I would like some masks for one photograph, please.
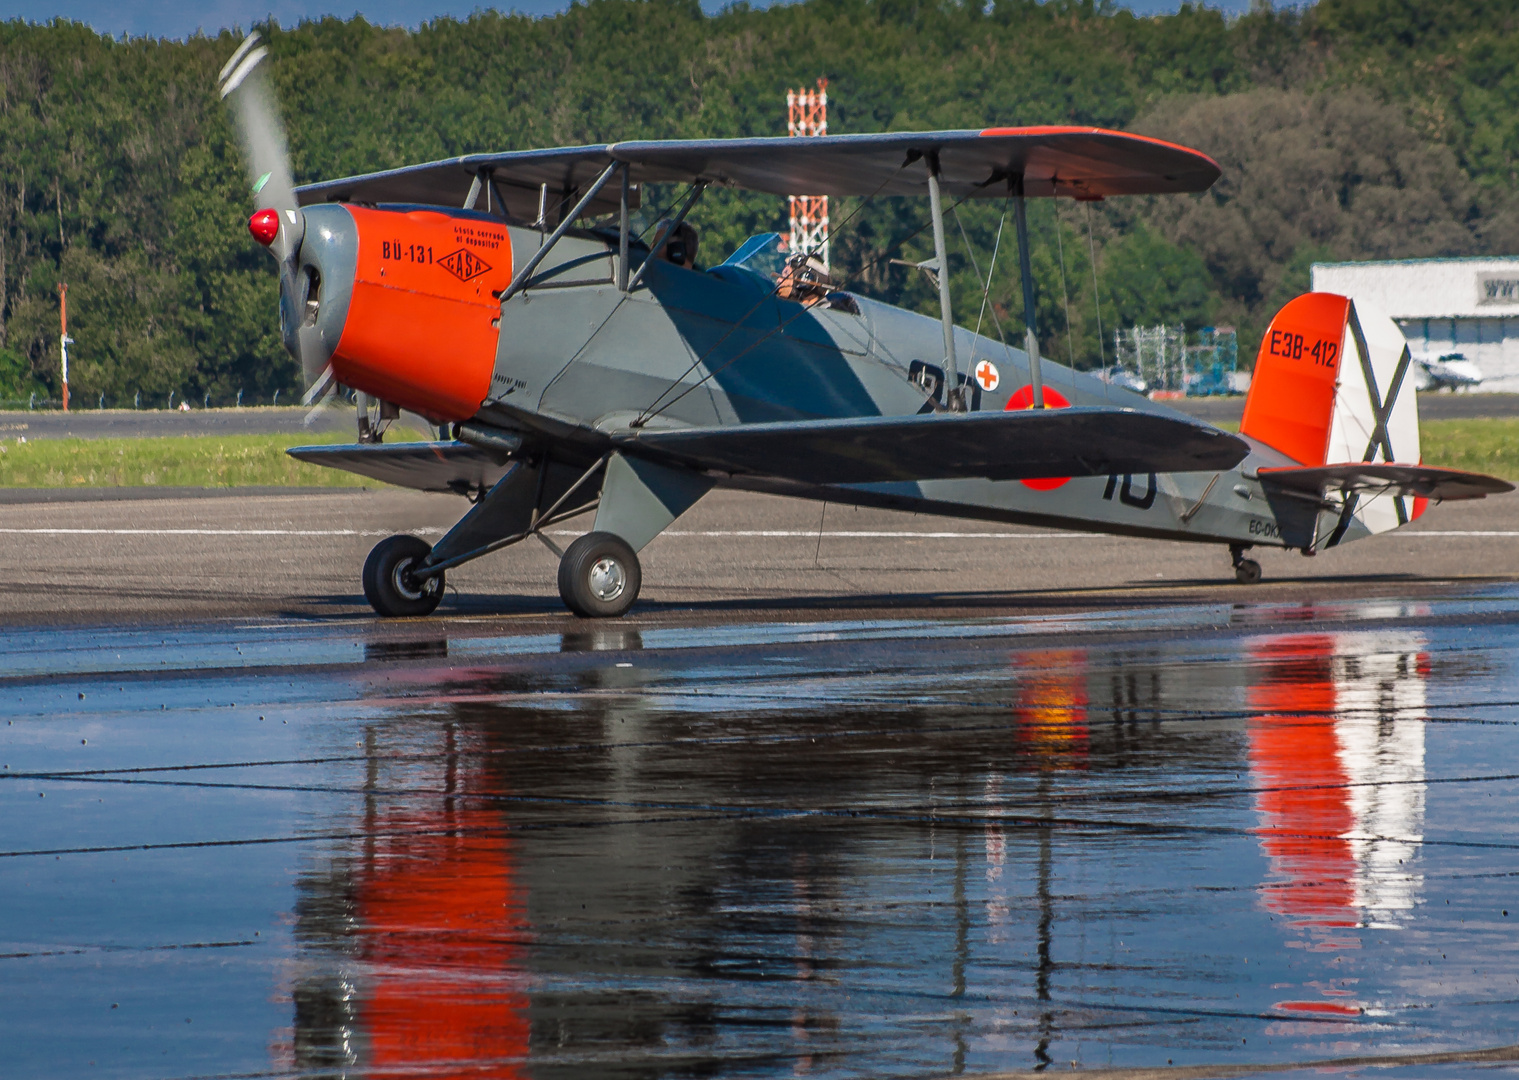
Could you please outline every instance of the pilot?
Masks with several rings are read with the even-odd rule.
[[[689,222],[682,222],[669,235],[660,250],[659,257],[677,265],[694,270],[699,239],[697,231]],[[662,230],[668,227],[668,220],[659,223],[656,230]]]
[[[794,256],[785,266],[777,280],[776,295],[782,298],[796,300],[809,308],[825,300],[832,286],[831,277],[821,260],[812,256],[802,258]]]

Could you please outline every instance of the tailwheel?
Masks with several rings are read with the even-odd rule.
[[[558,573],[559,592],[566,606],[579,617],[618,617],[625,613],[636,600],[641,584],[641,569],[636,555],[630,546],[616,535],[606,532],[590,532],[569,545],[561,560]]]
[[[1248,549],[1243,546],[1231,546],[1230,552],[1237,582],[1244,584],[1251,585],[1259,583],[1262,578],[1262,570],[1260,565],[1257,561],[1245,558],[1243,553]]]
[[[431,545],[412,535],[402,534],[385,538],[374,547],[366,560],[362,576],[365,597],[379,615],[389,617],[422,616],[432,613],[442,600],[445,578],[441,572],[426,578],[418,579],[414,573],[431,552]]]

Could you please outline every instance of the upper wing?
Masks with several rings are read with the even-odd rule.
[[[472,155],[301,186],[296,189],[297,201],[303,206],[322,202],[405,203],[493,209],[500,213],[499,201],[505,200],[507,215],[522,220],[536,220],[542,197],[550,214],[567,198],[573,206],[577,192],[587,187],[611,162],[608,145],[601,145]],[[617,210],[620,197],[614,184],[606,187],[588,211],[595,215]],[[494,194],[476,186],[483,175],[495,183]]]
[[[1422,497],[1442,501],[1480,498],[1515,490],[1515,484],[1487,475],[1420,465],[1374,462],[1300,467],[1264,468],[1259,470],[1260,480],[1265,484],[1321,498],[1326,492],[1385,494]]]
[[[1009,176],[1023,175],[1026,195],[1095,198],[1111,195],[1205,191],[1220,176],[1220,167],[1204,153],[1160,140],[1106,129],[1070,126],[846,135],[816,137],[649,141],[474,155],[303,186],[296,190],[300,204],[335,201],[463,206],[474,190],[482,207],[488,197],[476,180],[489,177],[511,217],[536,219],[541,196],[555,205],[571,200],[614,160],[629,165],[631,183],[704,181],[780,195],[798,193],[836,196],[923,195],[930,158],[939,161],[943,190],[956,197],[1003,198]],[[610,184],[587,211],[594,215],[615,210],[620,196]]]
[[[1250,447],[1241,439],[1203,424],[1130,410],[1068,407],[1060,410],[880,417],[754,424],[626,434],[615,439],[624,449],[707,471],[769,476],[815,484],[845,484],[971,477],[1007,479],[1159,472],[1213,471],[1231,468],[1246,456]]]
[[[630,142],[614,144],[610,151],[617,160],[630,162],[635,180],[704,180],[780,195],[798,193],[835,196],[923,195],[930,157],[938,159],[943,190],[956,197],[1004,198],[1009,177],[1023,175],[1025,195],[1095,198],[1110,195],[1205,191],[1222,173],[1218,165],[1204,153],[1156,139],[1094,127],[1041,127],[784,138]]]
[[[331,445],[327,444],[297,447],[286,450],[292,457],[314,464],[341,469],[388,483],[424,491],[463,493],[493,486],[510,467],[510,463],[481,448],[460,442]]]

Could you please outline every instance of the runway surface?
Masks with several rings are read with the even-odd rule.
[[[1439,505],[1408,529],[1307,557],[1257,547],[1267,580],[1253,591],[1235,585],[1224,548],[1130,539],[865,510],[731,492],[713,492],[641,554],[645,581],[635,620],[682,621],[888,616],[905,611],[932,616],[1076,609],[1124,602],[1280,600],[1420,595],[1452,585],[1519,581],[1519,497]],[[358,575],[367,551],[383,536],[408,530],[436,540],[468,508],[463,498],[386,490],[284,495],[239,493],[221,498],[0,504],[0,617],[12,625],[281,616],[368,619]],[[555,586],[557,555],[529,541],[451,572],[440,618],[539,619],[550,630],[566,617]],[[576,533],[573,521],[550,537],[561,547]]]
[[[36,410],[0,412],[0,439],[156,437],[182,435],[306,434],[334,430],[353,430],[356,421],[353,407],[334,405],[315,412],[308,406],[296,406],[196,409],[186,411],[159,409],[76,409],[70,412]]]
[[[1519,515],[1503,500],[1433,509],[1413,530],[1318,556],[1265,555],[1267,584],[1227,585],[1223,552],[853,511],[729,494],[705,502],[647,551],[645,598],[627,620],[588,624],[560,613],[546,549],[521,547],[458,575],[442,618],[380,623],[359,606],[357,561],[382,533],[448,525],[462,500],[370,493],[0,506],[0,821],[0,1037],[7,1076],[931,1076],[1050,1072],[1181,1078],[1286,1070],[1400,1077],[1490,1075],[1515,1069],[1519,852]]]

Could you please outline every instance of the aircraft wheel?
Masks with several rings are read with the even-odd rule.
[[[1241,559],[1235,565],[1236,580],[1242,584],[1252,585],[1260,582],[1262,578],[1262,570],[1260,565],[1257,561],[1249,559]]]
[[[641,584],[641,569],[636,555],[628,544],[614,534],[603,532],[593,532],[576,539],[564,553],[557,573],[560,597],[571,611],[581,617],[617,617],[623,615],[636,600]]]
[[[373,548],[364,565],[362,580],[365,597],[379,615],[389,617],[420,616],[431,614],[438,606],[444,593],[444,577],[441,573],[424,580],[415,579],[412,572],[431,552],[431,545],[412,535],[402,534],[385,538]]]

